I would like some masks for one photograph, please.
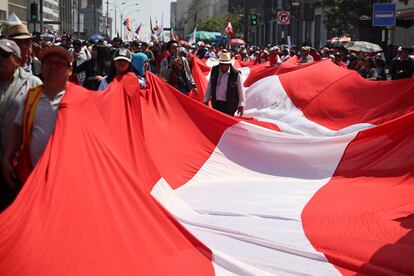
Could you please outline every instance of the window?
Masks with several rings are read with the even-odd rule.
[[[6,21],[7,19],[7,12],[3,10],[0,10],[0,21]]]

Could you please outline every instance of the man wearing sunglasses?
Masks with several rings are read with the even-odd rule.
[[[66,90],[66,86],[69,78],[72,73],[72,59],[68,51],[61,47],[52,47],[44,50],[41,55],[40,59],[42,63],[41,70],[43,78],[44,84],[36,87],[30,90],[24,103],[20,108],[12,130],[9,135],[2,163],[2,167],[5,181],[17,192],[30,174],[32,169],[40,158],[48,142],[50,136],[54,130],[59,106]],[[18,161],[15,169],[13,165],[14,161]],[[16,153],[19,153],[18,158],[15,160]]]
[[[9,135],[11,131],[20,106],[21,106],[29,90],[30,89],[41,84],[40,79],[27,72],[22,67],[18,67],[21,61],[21,52],[19,46],[14,41],[6,39],[0,39],[0,158],[3,158],[5,147],[5,140]],[[4,181],[2,181],[2,177],[0,174],[0,194],[4,195],[0,197],[0,210],[12,196],[12,192],[9,187],[4,185]]]

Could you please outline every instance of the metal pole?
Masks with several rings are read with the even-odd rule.
[[[120,35],[122,40],[123,34],[123,29],[122,25],[123,21],[122,23],[123,19],[123,16],[121,11],[120,24]]]
[[[115,1],[115,6],[114,7],[115,11],[115,15],[114,19],[115,23],[115,35],[117,36],[118,35],[117,32],[117,14],[116,10],[117,12],[116,0]]]
[[[77,19],[78,17],[77,21],[78,33],[78,38],[80,38],[80,17],[81,7],[81,3],[80,1],[82,0],[77,0],[78,8]]]
[[[107,0],[106,5],[107,3],[107,7],[106,20],[106,35],[108,38],[108,30],[109,18],[108,20],[109,14],[109,0]]]
[[[248,15],[247,0],[244,0],[244,30],[244,38],[246,43],[248,43],[248,34],[249,36],[248,29]]]
[[[43,11],[43,0],[39,0],[39,7],[40,5],[39,9],[40,23],[40,33],[43,33],[44,31],[44,26]]]

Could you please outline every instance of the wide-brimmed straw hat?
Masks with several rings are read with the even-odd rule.
[[[17,25],[11,25],[7,28],[7,32],[6,34],[8,39],[28,39],[33,38],[36,36],[32,36],[29,32],[25,24],[19,24]]]
[[[219,56],[219,60],[218,60],[220,64],[231,64],[231,57],[230,53],[221,53]]]

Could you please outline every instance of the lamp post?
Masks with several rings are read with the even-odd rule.
[[[114,17],[115,29],[115,35],[117,31],[117,19],[116,21],[117,15],[117,9],[119,8],[116,3],[116,0],[115,1],[113,5],[113,3],[109,3],[109,0],[108,0],[105,2],[107,5],[107,25],[108,23],[108,15],[109,17],[108,12],[109,14],[108,9],[108,5],[110,5],[115,8],[113,9],[114,13]],[[127,4],[125,3],[127,2],[123,2],[118,5],[120,6]]]
[[[140,5],[137,3],[133,3],[135,4],[129,5],[127,6],[122,9],[121,14],[120,20],[121,32],[121,39],[123,35],[123,30],[122,32],[123,28],[122,26],[123,24],[123,15],[126,9],[136,6]],[[137,11],[139,11],[138,9]]]

